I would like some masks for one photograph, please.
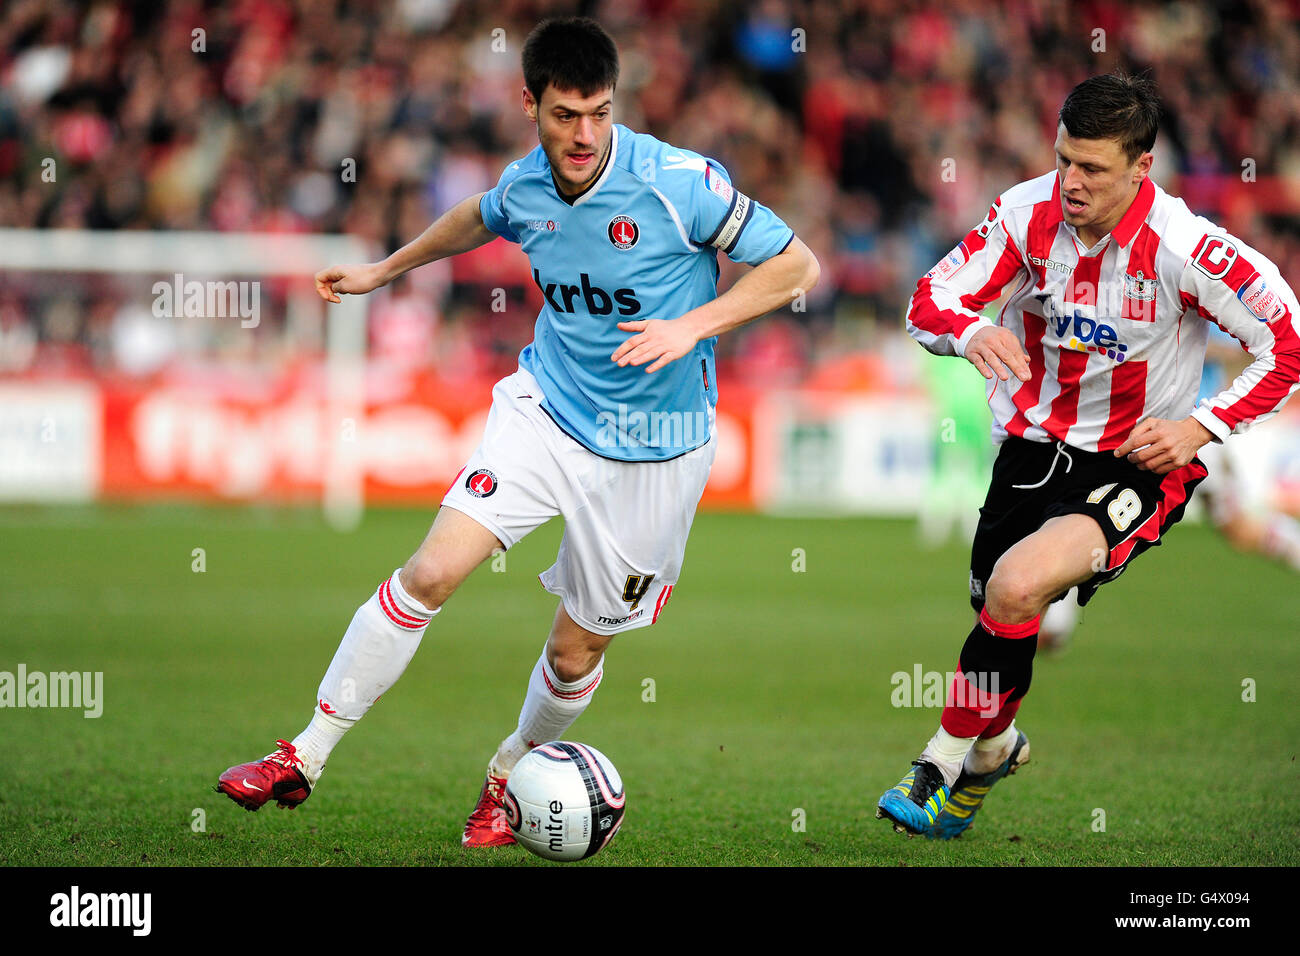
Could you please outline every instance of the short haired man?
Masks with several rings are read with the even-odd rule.
[[[229,768],[219,788],[249,810],[271,800],[292,807],[307,799],[337,741],[403,673],[431,619],[468,575],[498,548],[509,548],[553,516],[564,515],[566,529],[555,564],[541,575],[542,585],[561,599],[543,652],[532,672],[516,728],[500,743],[461,841],[468,847],[513,843],[502,805],[505,782],[516,762],[534,746],[560,738],[590,702],[601,679],[605,649],[616,634],[657,622],[679,577],[689,528],[714,460],[715,337],[788,302],[818,281],[817,259],[776,215],[735,188],[720,163],[613,123],[613,97],[620,64],[613,40],[590,18],[567,18],[541,23],[523,46],[523,110],[537,127],[540,146],[506,167],[494,189],[460,202],[409,244],[378,264],[331,266],[316,275],[317,290],[325,300],[372,291],[417,266],[472,249],[499,236],[522,245],[544,299],[532,342],[521,351],[517,371],[496,384],[482,443],[457,476],[423,544],[356,613],[319,688],[311,724],[262,760]],[[755,267],[718,296],[718,251]]]
[[[1180,520],[1189,495],[1207,473],[1196,452],[1275,414],[1300,381],[1300,305],[1272,262],[1160,189],[1149,177],[1160,108],[1153,87],[1144,77],[1094,76],[1074,88],[1059,111],[1057,170],[1013,187],[995,201],[985,220],[920,281],[909,306],[908,332],[933,354],[963,356],[988,378],[994,440],[1001,445],[972,548],[969,594],[979,620],[966,638],[940,727],[901,782],[883,794],[876,810],[899,830],[943,839],[959,835],[970,825],[992,785],[1028,760],[1029,744],[1013,721],[1030,683],[1040,617],[1049,604],[1077,586],[1081,605]],[[1232,384],[1194,409],[1209,328],[1216,322],[1248,348],[1254,360]],[[996,325],[978,312],[1013,287]]]

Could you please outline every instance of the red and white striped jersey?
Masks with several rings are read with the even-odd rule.
[[[909,305],[908,332],[931,353],[960,356],[976,331],[993,324],[978,312],[1015,284],[997,322],[1015,332],[1028,352],[1031,380],[988,383],[995,444],[1012,435],[1039,441],[1059,440],[1088,451],[1114,450],[1143,418],[1183,419],[1191,414],[1220,440],[1274,415],[1300,382],[1300,305],[1272,262],[1145,178],[1133,202],[1111,233],[1089,249],[1064,220],[1056,171],[1012,187],[993,204],[986,219],[920,281]],[[1194,410],[1210,321],[1236,337],[1255,359],[1230,386]]]

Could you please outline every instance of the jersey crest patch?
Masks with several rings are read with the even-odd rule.
[[[467,478],[465,484],[466,490],[472,495],[479,498],[485,498],[491,496],[497,489],[498,483],[495,474],[487,469],[478,469]]]
[[[1124,274],[1124,297],[1130,299],[1142,302],[1151,302],[1156,299],[1157,287],[1157,279],[1144,277],[1143,272],[1139,270],[1135,275]]]
[[[620,215],[615,217],[610,221],[607,232],[610,242],[617,248],[621,250],[630,249],[636,245],[639,239],[639,227],[634,219],[625,215]]]

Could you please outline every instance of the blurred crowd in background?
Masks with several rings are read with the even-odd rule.
[[[0,8],[0,227],[346,233],[367,239],[381,256],[411,239],[460,198],[492,187],[505,164],[535,147],[537,137],[520,108],[520,49],[529,29],[544,16],[580,12],[598,17],[619,44],[622,61],[615,120],[722,161],[739,187],[783,216],[821,258],[823,281],[806,302],[723,338],[718,349],[723,373],[770,384],[804,381],[848,353],[875,352],[900,329],[914,282],[981,218],[1002,189],[1052,168],[1057,109],[1070,88],[1089,74],[1152,69],[1167,111],[1156,150],[1155,179],[1273,259],[1293,284],[1300,282],[1300,3],[1276,0],[1160,4],[869,0],[621,0],[602,3],[430,0],[99,0],[7,0]],[[457,260],[419,270],[373,297],[372,350],[455,374],[507,373],[530,334],[539,299],[519,250],[498,241]],[[0,273],[0,375],[57,369],[148,375],[170,359],[167,349],[132,350],[150,339],[148,280]],[[309,325],[270,319],[251,334],[227,322],[228,349],[272,361],[320,350]],[[300,286],[272,285],[271,297],[311,293],[309,275]],[[505,287],[510,305],[504,314],[491,311],[491,289]],[[724,284],[739,271],[724,260]]]

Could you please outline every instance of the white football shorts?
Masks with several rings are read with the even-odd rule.
[[[557,514],[564,517],[565,529],[555,564],[539,576],[544,588],[561,598],[570,617],[581,626],[599,634],[613,634],[652,624],[658,619],[680,574],[687,537],[716,452],[716,429],[711,421],[711,439],[700,447],[669,461],[627,462],[598,456],[561,429],[541,406],[543,395],[535,377],[522,368],[496,383],[482,442],[445,495],[442,505],[464,513],[492,532],[507,549]]]

